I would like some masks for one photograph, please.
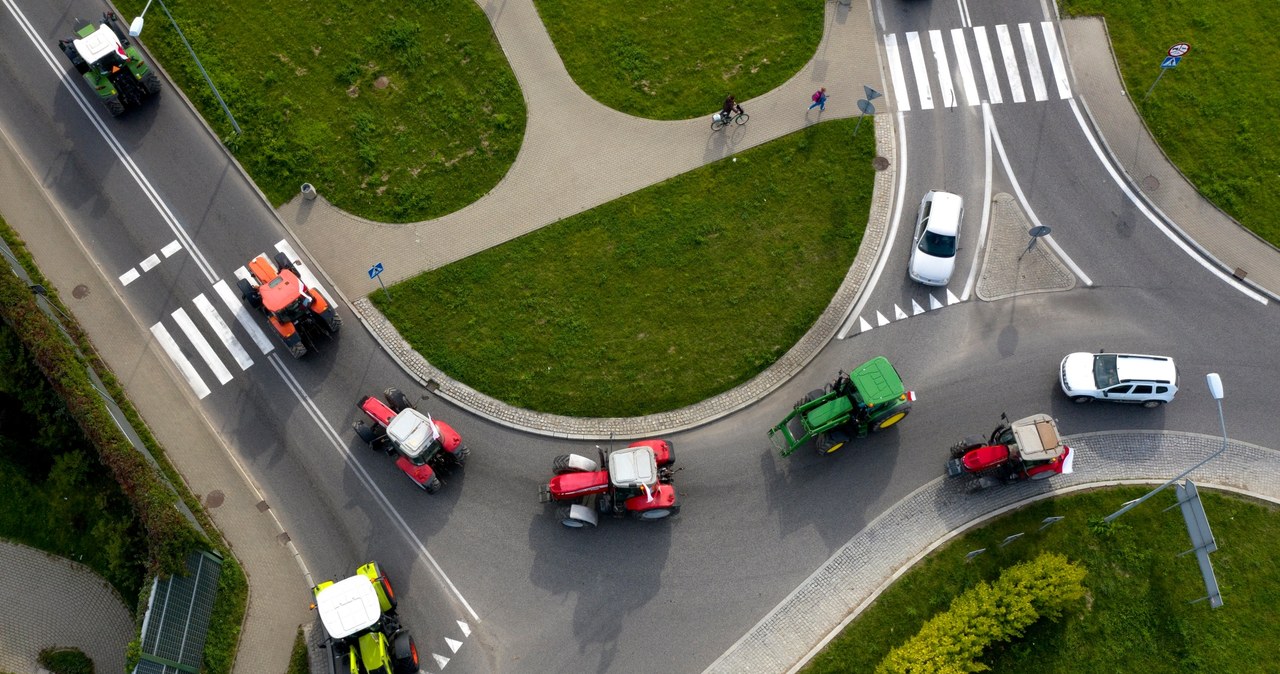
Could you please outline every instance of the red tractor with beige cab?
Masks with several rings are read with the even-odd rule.
[[[395,387],[384,390],[384,401],[372,396],[364,396],[356,404],[373,422],[372,427],[361,420],[353,423],[354,432],[373,449],[383,451],[394,457],[396,465],[419,487],[429,494],[435,494],[441,487],[440,473],[448,474],[463,467],[469,455],[469,449],[463,445],[461,437],[451,426],[418,411],[405,394]]]
[[[294,263],[281,251],[274,256],[274,264],[264,255],[260,255],[248,264],[252,279],[238,279],[237,286],[244,301],[252,307],[263,311],[275,332],[296,359],[305,355],[311,342],[310,333],[315,330],[331,335],[339,331],[341,320],[332,304],[315,288],[306,286]]]
[[[678,513],[680,506],[673,483],[674,446],[668,441],[660,438],[634,442],[624,448],[608,451],[599,448],[599,461],[576,454],[559,455],[553,462],[554,475],[548,484],[540,488],[540,502],[561,504],[556,513],[562,525],[571,528],[597,526],[599,515],[604,514],[619,518],[628,516],[642,520],[659,520]]]
[[[952,446],[947,466],[948,476],[972,475],[978,478],[977,488],[986,488],[1001,483],[1024,480],[1038,480],[1072,472],[1074,457],[1069,447],[1062,443],[1055,420],[1047,414],[1036,414],[1011,423],[1002,413],[1000,425],[987,437],[971,436]]]

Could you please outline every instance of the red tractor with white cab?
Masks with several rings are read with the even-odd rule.
[[[1074,457],[1069,447],[1062,443],[1055,420],[1047,414],[1036,414],[1011,423],[1002,413],[1000,425],[987,437],[971,436],[952,446],[947,467],[949,476],[971,475],[978,478],[978,488],[985,488],[1002,483],[1023,480],[1038,480],[1072,472]]]
[[[661,438],[634,442],[623,448],[607,451],[599,448],[599,461],[576,454],[560,455],[553,460],[553,476],[548,484],[540,488],[540,503],[558,502],[557,516],[564,527],[575,528],[597,525],[600,513],[619,518],[628,516],[642,520],[659,520],[678,513],[680,508],[673,482],[674,453],[672,443]]]
[[[353,422],[353,429],[359,438],[369,444],[372,449],[384,451],[395,458],[396,465],[418,486],[429,494],[435,494],[441,487],[440,473],[448,474],[464,466],[470,451],[462,442],[460,435],[451,426],[418,411],[405,394],[397,388],[389,388],[384,391],[385,402],[373,396],[365,396],[358,401],[357,407],[373,421],[372,427],[363,421]]]

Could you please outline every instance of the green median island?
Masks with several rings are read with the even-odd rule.
[[[338,207],[359,216],[381,222],[409,222],[429,219],[459,210],[489,192],[510,169],[523,139],[526,113],[522,94],[482,8],[469,0],[392,1],[299,3],[280,0],[225,0],[217,3],[170,0],[164,3],[242,129],[238,135],[158,2],[147,11],[140,40],[192,102],[275,206],[296,197],[305,182]],[[126,23],[142,13],[146,0],[127,0],[118,7]],[[161,95],[160,105],[182,105]]]
[[[1192,547],[1181,515],[1170,489],[1108,525],[1101,519],[1149,489],[1130,487],[1085,492],[1038,502],[957,537],[903,574],[802,669],[808,674],[845,673],[970,672],[1088,674],[1108,672],[1178,673],[1182,672],[1263,673],[1277,670],[1275,644],[1280,643],[1280,568],[1273,560],[1280,538],[1280,512],[1276,505],[1201,488],[1200,493],[1219,549],[1210,556],[1225,604],[1216,610],[1200,599],[1207,593],[1194,555],[1179,556]],[[1025,535],[1002,546],[1007,537],[1020,533]],[[965,556],[978,549],[986,550],[968,560]],[[1064,518],[1046,526],[1046,517]]]
[[[821,123],[560,221],[522,237],[395,285],[390,303],[380,292],[368,296],[418,352],[448,375],[492,397],[523,408],[574,416],[623,417],[667,411],[695,403],[744,383],[776,361],[808,331],[832,299],[855,259],[868,218],[873,184],[874,125],[865,124],[854,138],[854,119]]]

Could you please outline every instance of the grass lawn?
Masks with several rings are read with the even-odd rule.
[[[405,222],[427,219],[458,210],[486,194],[505,174],[519,150],[525,124],[524,98],[481,9],[470,0],[290,2],[285,0],[227,0],[213,3],[188,0],[165,1],[245,133],[237,137],[160,6],[150,7],[142,40],[197,106],[271,201],[278,205],[296,196],[303,181],[314,183],[321,194],[343,209],[376,221]],[[145,0],[124,0],[118,4],[126,23],[143,9]],[[180,105],[176,96],[161,94],[160,105]]]
[[[1280,141],[1280,36],[1274,29],[1280,22],[1280,2],[1251,0],[1169,0],[1156,5],[1135,0],[1062,0],[1063,10],[1074,15],[1105,15],[1127,90],[1137,101],[1150,89],[1160,71],[1159,65],[1170,45],[1186,41],[1192,48],[1177,67],[1164,75],[1140,110],[1147,124],[1166,153],[1208,199],[1273,245],[1280,245]]]
[[[605,105],[630,114],[657,119],[684,119],[714,112],[730,92],[741,102],[769,91],[790,78],[814,56],[823,31],[824,3],[810,0],[765,0],[761,2],[696,2],[669,0],[630,2],[623,0],[535,0],[536,6],[572,78],[588,94]]]
[[[745,383],[793,346],[824,310],[854,260],[868,216],[873,179],[874,130],[866,125],[851,142],[854,119],[820,124],[569,218],[508,243],[395,285],[391,304],[378,292],[369,296],[419,353],[445,372],[484,393],[520,407],[575,416],[633,416],[679,408]]]
[[[0,495],[0,538],[11,540],[85,564],[110,582],[131,610],[143,582],[148,553],[143,530],[110,472],[103,468],[92,445],[85,439],[60,398],[55,394],[7,324],[0,322]]]
[[[1201,495],[1219,547],[1211,558],[1226,605],[1211,610],[1206,603],[1188,604],[1205,593],[1194,556],[1176,557],[1191,546],[1179,511],[1160,512],[1175,501],[1171,489],[1117,520],[1109,532],[1089,523],[1146,492],[1139,487],[1091,492],[1042,502],[960,537],[906,573],[814,659],[805,672],[872,672],[887,653],[916,633],[925,621],[948,607],[952,598],[981,580],[994,580],[1002,569],[1046,551],[1058,552],[1087,568],[1085,601],[1057,622],[1041,621],[1032,625],[1022,639],[992,648],[983,661],[995,672],[1059,673],[1132,672],[1213,672],[1218,673],[1275,672],[1280,664],[1274,645],[1280,642],[1280,567],[1274,563],[1274,552],[1280,544],[1280,517],[1276,507],[1201,490]],[[1061,515],[1067,518],[1036,534],[1041,519]],[[1027,531],[1026,536],[1004,548],[998,546],[1007,535]],[[966,564],[964,554],[984,546],[988,551]]]
[[[308,651],[302,630],[300,628],[296,634],[288,668],[286,674],[310,674]]]

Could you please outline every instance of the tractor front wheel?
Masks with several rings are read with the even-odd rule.
[[[910,408],[896,410],[887,416],[873,422],[870,428],[871,432],[880,432],[896,424],[906,417],[910,413]]]
[[[405,630],[399,630],[392,638],[392,661],[394,674],[413,674],[419,671],[419,658],[415,643],[411,635]]]
[[[556,517],[565,528],[571,528],[576,529],[585,528],[592,523],[585,520],[576,518],[572,514],[572,509],[569,507],[562,507],[557,509]]]
[[[413,405],[405,394],[397,388],[389,388],[384,391],[384,396],[390,408],[397,414],[405,410],[413,407]]]
[[[464,446],[457,449],[457,451],[452,454],[454,464],[459,468],[464,467],[470,453],[470,449]]]
[[[963,440],[956,443],[951,447],[949,454],[950,458],[954,459],[963,457],[968,452],[985,444],[984,437],[974,435],[967,437]]]
[[[843,437],[836,434],[820,433],[816,439],[816,445],[817,449],[820,454],[833,454],[843,447],[846,441]]]
[[[353,429],[359,439],[365,442],[373,449],[377,449],[376,443],[381,437],[385,435],[385,431],[380,426],[376,428],[371,427],[362,421],[357,421],[352,424]]]
[[[434,494],[438,492],[443,485],[437,476],[433,475],[424,483],[419,483],[419,486],[428,494]]]

